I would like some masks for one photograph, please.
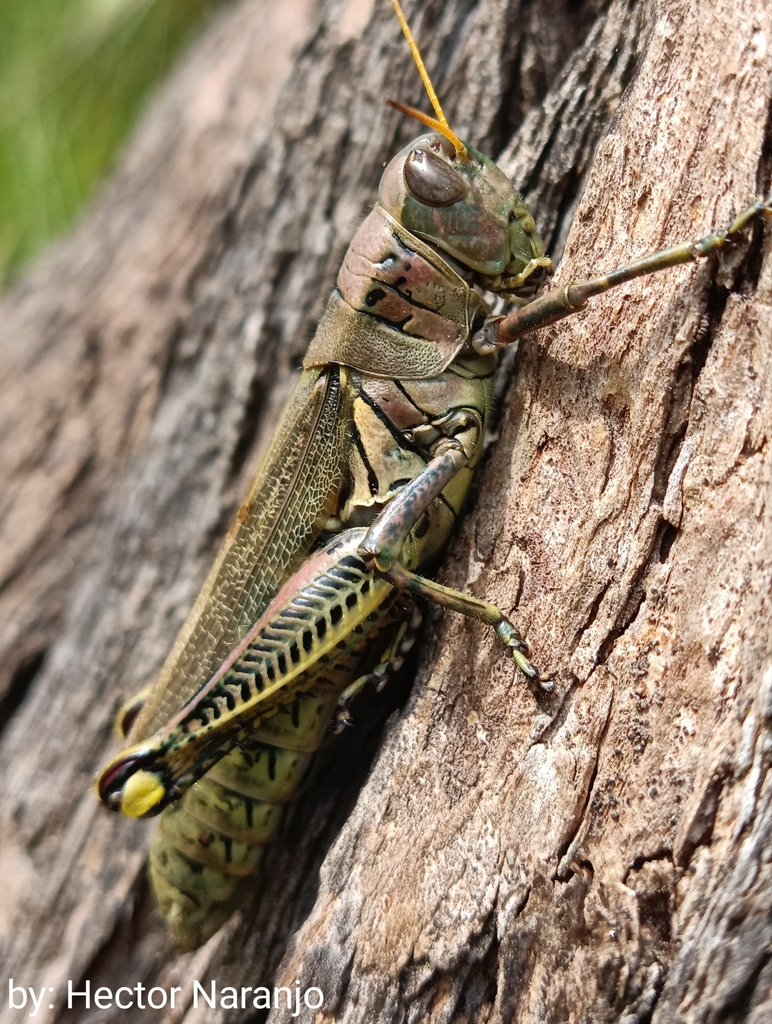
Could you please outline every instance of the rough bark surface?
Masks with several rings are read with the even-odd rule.
[[[109,729],[117,704],[158,670],[266,441],[354,228],[373,198],[382,164],[415,130],[381,104],[386,95],[418,103],[416,75],[385,1],[246,0],[225,12],[169,85],[82,227],[2,300],[0,602],[2,951],[5,978],[55,991],[38,1020],[113,1020],[110,1012],[64,1008],[68,983],[193,985],[316,985],[325,993],[324,1011],[294,1019],[357,1022],[752,1022],[772,1018],[772,472],[772,232],[757,230],[737,260],[676,269],[598,298],[581,314],[525,340],[505,359],[501,422],[442,578],[511,610],[557,685],[552,698],[533,698],[485,628],[451,615],[430,614],[411,695],[380,736],[380,723],[407,690],[396,688],[356,711],[357,729],[326,756],[319,779],[270,853],[258,896],[196,955],[175,953],[144,886],[143,861],[152,826],[103,813],[89,792],[92,775],[115,748]],[[771,179],[772,15],[765,0],[530,4],[525,0],[424,0],[406,5],[453,128],[495,156],[521,187],[553,252],[565,246],[561,282],[609,269],[646,252],[723,227]],[[167,1020],[265,1021],[258,1010],[192,1008],[189,997]],[[20,1020],[4,1000],[0,1020]]]

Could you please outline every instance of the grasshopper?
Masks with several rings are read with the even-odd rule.
[[[155,684],[123,707],[118,723],[130,746],[102,770],[95,787],[102,802],[135,818],[163,813],[150,853],[150,875],[160,907],[183,948],[194,948],[214,933],[242,899],[240,882],[256,874],[265,847],[280,823],[283,805],[297,795],[317,749],[348,717],[349,702],[370,681],[380,687],[411,646],[417,626],[416,596],[487,623],[533,689],[551,692],[552,680],[533,665],[528,645],[505,614],[493,605],[436,583],[428,576],[461,512],[489,420],[498,351],[529,332],[581,310],[589,298],[639,276],[707,256],[734,242],[757,216],[772,217],[772,198],[752,204],[727,230],[649,256],[602,277],[545,290],[552,270],[529,209],[494,162],[457,137],[449,126],[398,1],[391,0],[436,116],[392,102],[429,129],[392,159],[381,178],[377,203],[355,234],[304,362],[302,374],[207,580]],[[490,296],[503,300],[509,311],[493,315]]]

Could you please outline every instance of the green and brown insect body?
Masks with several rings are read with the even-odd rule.
[[[492,396],[494,361],[489,357],[471,356],[457,360],[433,381],[396,381],[335,366],[322,372],[314,385],[319,388],[326,374],[336,374],[338,391],[350,418],[343,481],[327,522],[339,530],[294,573],[206,684],[161,730],[128,750],[103,773],[100,784],[101,799],[139,817],[165,808],[151,851],[151,875],[159,903],[184,947],[197,946],[229,916],[240,880],[258,869],[262,845],[272,836],[281,816],[269,810],[297,794],[311,755],[327,735],[341,695],[367,666],[362,663],[378,634],[405,627],[404,601],[395,609],[398,591],[367,567],[357,552],[367,537],[369,524],[418,475],[433,482],[432,453],[446,441],[464,453],[464,464],[419,515],[401,514],[399,557],[409,571],[436,557],[454,524],[469,486]],[[290,755],[293,769],[289,792],[286,772],[266,781],[264,768]],[[257,783],[243,761],[255,750],[269,753],[256,761]],[[240,533],[238,527],[226,543],[233,545]],[[298,389],[309,392],[302,379]]]
[[[159,903],[183,946],[191,948],[211,935],[239,902],[240,886],[257,871],[265,843],[274,835],[284,806],[302,787],[312,757],[365,680],[381,680],[408,644],[409,594],[433,601],[490,625],[526,678],[548,693],[553,685],[530,664],[528,647],[499,608],[421,576],[442,550],[466,496],[490,412],[496,351],[530,331],[578,310],[588,298],[631,278],[709,254],[736,238],[754,217],[772,215],[769,199],[747,209],[727,231],[652,256],[593,281],[569,284],[535,296],[551,268],[530,214],[520,196],[495,164],[450,132],[400,9],[392,0],[437,114],[436,118],[399,106],[435,130],[411,142],[384,170],[377,204],[355,235],[272,442],[203,588],[147,700],[124,706],[131,746],[103,770],[96,787],[103,803],[139,817],[164,811],[151,853],[151,875]],[[521,308],[494,317],[483,293],[492,293]]]

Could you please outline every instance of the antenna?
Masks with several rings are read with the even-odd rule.
[[[427,71],[419,50],[403,12],[399,0],[392,0],[392,5],[407,41],[421,78],[436,115],[436,119],[422,113],[415,108],[388,100],[389,105],[433,128],[442,134],[454,145],[458,159],[466,160],[467,152],[465,145],[452,131],[445,116]]]

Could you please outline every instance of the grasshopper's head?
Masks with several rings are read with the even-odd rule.
[[[434,132],[420,137],[403,150],[387,165],[380,183],[379,202],[405,228],[450,256],[471,271],[480,286],[522,302],[531,298],[551,267],[533,219],[524,202],[503,172],[488,158],[469,146],[453,142],[444,134]]]
[[[415,108],[388,100],[389,104],[435,130],[417,139],[387,165],[379,187],[379,203],[405,228],[447,254],[469,271],[477,284],[523,305],[530,300],[552,267],[529,210],[504,173],[489,158],[462,142],[449,126],[398,0],[391,0],[436,116],[430,117]]]

